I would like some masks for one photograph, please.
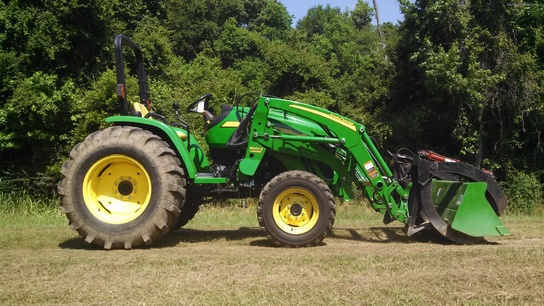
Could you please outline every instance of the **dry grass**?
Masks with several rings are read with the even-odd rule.
[[[255,209],[205,207],[190,224],[189,228],[172,233],[150,249],[104,251],[87,244],[68,228],[63,216],[55,215],[40,219],[36,216],[0,215],[0,291],[0,304],[71,304],[226,305],[396,305],[498,305],[544,305],[544,233],[542,216],[523,217],[509,216],[502,219],[514,235],[507,237],[487,239],[487,243],[473,246],[462,246],[439,242],[419,242],[403,234],[401,223],[382,224],[378,214],[354,204],[339,206],[338,217],[332,237],[327,237],[321,246],[302,249],[274,248],[257,227]]]

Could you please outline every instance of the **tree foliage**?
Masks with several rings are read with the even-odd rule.
[[[544,7],[533,1],[509,0],[488,1],[472,0],[400,0],[405,20],[398,25],[387,23],[381,26],[382,38],[371,22],[374,12],[369,2],[358,0],[352,10],[320,5],[310,8],[293,28],[292,17],[281,2],[274,0],[99,0],[91,1],[67,0],[29,1],[11,0],[0,3],[0,138],[0,175],[54,178],[59,165],[74,145],[90,133],[105,126],[104,118],[117,112],[113,63],[113,37],[122,32],[137,41],[143,50],[155,110],[172,117],[172,102],[186,104],[205,93],[213,93],[212,105],[231,104],[245,92],[259,92],[315,104],[343,114],[365,124],[378,143],[391,149],[406,147],[414,150],[427,148],[461,158],[467,162],[492,168],[504,179],[516,177],[514,171],[527,174],[532,180],[542,176],[544,161],[542,134],[544,127],[543,85],[544,75]],[[128,76],[129,99],[137,101],[137,82],[134,76]],[[200,127],[196,119],[187,117],[197,134]]]
[[[542,166],[543,159],[532,152],[541,150],[538,138],[541,124],[528,118],[541,116],[542,107],[542,55],[537,52],[528,52],[525,37],[520,42],[515,26],[516,14],[528,7],[512,5],[512,1],[486,1],[422,0],[414,3],[404,2],[405,22],[400,26],[401,35],[395,59],[397,70],[394,84],[391,88],[392,97],[387,119],[400,130],[408,131],[413,124],[415,133],[400,133],[395,136],[406,138],[417,145],[430,145],[438,150],[458,152],[458,156],[479,166],[486,165],[486,158],[502,164],[513,161],[516,167]],[[416,109],[412,118],[394,117],[410,108]],[[542,28],[539,18],[535,18],[525,26]],[[540,14],[540,21],[544,15]]]

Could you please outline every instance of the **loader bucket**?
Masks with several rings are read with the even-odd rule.
[[[487,186],[487,182],[470,182],[448,181],[434,180],[431,184],[433,206],[441,217],[452,229],[473,237],[509,235],[508,231],[501,222],[485,197]]]
[[[417,158],[413,163],[412,170],[413,185],[410,195],[409,205],[410,211],[410,219],[407,229],[407,234],[410,235],[424,229],[433,229],[451,241],[462,244],[470,244],[479,242],[485,236],[498,236],[510,234],[498,218],[506,207],[507,203],[506,197],[493,178],[473,166],[461,163],[441,162],[431,161]]]

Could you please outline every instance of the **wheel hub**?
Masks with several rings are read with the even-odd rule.
[[[302,205],[295,202],[290,203],[282,209],[281,208],[280,214],[282,214],[284,220],[283,221],[290,226],[298,227],[304,225],[309,219],[311,215],[313,210],[308,201],[305,201],[306,203]]]
[[[298,203],[294,203],[290,208],[290,214],[296,217],[300,215],[301,215],[302,211],[303,211],[303,207],[299,204]]]
[[[133,184],[129,181],[126,180],[119,183],[118,188],[118,192],[124,196],[128,196],[129,195],[133,192],[134,188]]]

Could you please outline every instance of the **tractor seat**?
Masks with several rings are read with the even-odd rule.
[[[141,115],[141,117],[145,117],[145,115],[147,115],[149,111],[147,109],[144,105],[138,102],[134,102],[136,103],[133,103],[134,110],[135,112],[139,112]]]
[[[185,132],[181,131],[176,131],[177,134],[180,139],[184,141],[187,140],[187,134]]]

